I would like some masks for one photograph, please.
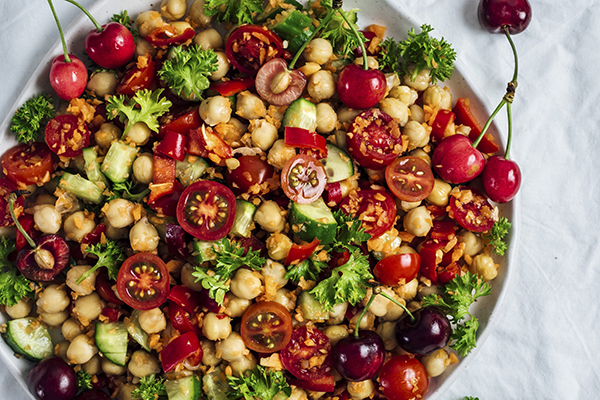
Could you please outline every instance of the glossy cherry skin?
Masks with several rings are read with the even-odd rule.
[[[112,69],[121,67],[128,63],[133,57],[135,50],[135,41],[129,30],[121,24],[116,22],[112,22],[102,26],[101,32],[95,29],[89,32],[85,39],[85,50],[90,59],[103,68]]]
[[[77,393],[78,388],[76,375],[73,369],[65,361],[58,357],[53,357],[42,360],[30,370],[27,379],[27,385],[31,393],[39,400],[72,400]]]
[[[84,91],[86,87],[88,79],[88,74],[87,69],[83,62],[73,55],[69,55],[71,62],[66,62],[64,55],[58,55],[52,62],[49,75],[51,86],[60,98],[68,101],[74,98],[78,98]]]
[[[506,26],[511,34],[517,34],[525,30],[531,21],[532,13],[530,3],[526,0],[480,0],[478,8],[478,18],[481,26],[488,31],[492,33],[502,33],[502,26]]]
[[[408,315],[397,322],[395,334],[398,344],[403,350],[416,355],[427,355],[435,350],[443,348],[448,343],[452,331],[450,323],[446,316],[435,307],[429,306],[420,309],[412,313],[416,320],[412,321]]]
[[[333,348],[333,361],[336,369],[342,377],[349,381],[362,381],[375,378],[377,376],[383,365],[385,357],[385,349],[383,341],[379,335],[373,331],[365,330],[360,330],[358,339],[351,335],[338,341]]]
[[[111,400],[111,397],[105,392],[101,390],[97,389],[89,389],[91,390],[86,390],[80,393],[74,400]]]
[[[443,180],[453,184],[464,183],[470,181],[479,175],[482,171],[485,164],[485,160],[481,152],[473,147],[468,137],[458,134],[446,137],[442,140],[434,151],[432,159],[432,164],[435,171]]]
[[[521,172],[519,167],[516,162],[504,158],[500,156],[491,156],[487,161],[482,173],[481,178],[484,190],[490,199],[495,202],[501,203],[505,203],[513,199],[516,195],[520,187],[521,181]]]
[[[374,69],[364,70],[363,67],[356,64],[349,64],[342,70],[338,76],[336,84],[336,89],[341,102],[349,108],[362,110],[372,108],[384,98],[387,86],[385,75],[379,69]]]

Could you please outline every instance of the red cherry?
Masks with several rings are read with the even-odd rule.
[[[519,167],[514,161],[498,156],[491,156],[487,161],[482,173],[482,181],[484,189],[489,198],[493,201],[501,203],[505,203],[513,199],[516,195],[520,187],[521,179],[521,172]]]
[[[473,147],[470,140],[465,136],[457,134],[445,138],[439,144],[434,151],[432,159],[433,168],[443,180],[455,184],[468,182],[478,176],[482,171],[485,164],[485,160],[481,152]]]
[[[387,87],[385,76],[382,71],[375,69],[364,70],[363,67],[356,64],[349,64],[339,73],[336,85],[336,89],[341,102],[349,108],[362,110],[371,108],[378,104],[384,97]]]
[[[128,63],[134,55],[135,49],[135,41],[129,30],[121,24],[116,22],[112,22],[102,26],[100,31],[95,29],[89,32],[85,39],[85,50],[90,59],[103,68],[112,69],[121,67]]]
[[[68,101],[74,98],[78,98],[83,92],[87,84],[88,76],[87,69],[81,60],[69,54],[70,62],[65,61],[65,55],[58,55],[52,62],[49,75],[51,86],[60,98]]]
[[[501,33],[504,26],[506,26],[511,34],[517,34],[526,29],[530,22],[532,14],[530,3],[526,0],[481,0],[478,7],[478,17],[481,26],[488,31],[494,33]]]

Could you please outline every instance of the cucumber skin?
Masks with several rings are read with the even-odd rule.
[[[298,207],[302,208],[304,206],[293,202],[290,211],[290,223],[293,232],[298,238],[307,242],[311,242],[315,238],[320,239],[320,245],[331,244],[334,240],[337,232],[337,223],[330,210],[321,198],[320,198],[312,204],[319,202],[318,206],[324,209],[326,208],[330,217],[331,223],[324,223],[313,220],[304,214],[302,212]]]
[[[282,122],[283,126],[288,127],[294,127],[306,129],[312,132],[316,132],[317,120],[317,110],[316,105],[301,97],[292,102],[285,111]]]
[[[297,302],[297,306],[300,310],[305,320],[317,321],[318,322],[323,322],[329,318],[329,312],[325,310],[321,304],[317,301],[315,296],[308,291],[303,291],[298,295]]]
[[[77,174],[75,175],[68,173],[64,173],[61,178],[58,184],[58,187],[72,194],[76,197],[82,200],[91,202],[99,205],[104,199],[103,190],[99,186]]]
[[[122,183],[130,179],[132,170],[133,163],[137,156],[138,151],[138,147],[131,147],[123,143],[115,141],[111,145],[107,153],[101,166],[101,172],[114,183]]]
[[[240,199],[236,199],[236,214],[233,226],[230,233],[235,236],[244,237],[248,238],[251,234],[251,229],[253,218],[257,208],[255,205],[247,201]]]
[[[17,323],[23,320],[28,320],[31,322],[35,318],[27,317],[9,321],[8,326],[6,332],[1,335],[5,341],[11,348],[16,353],[21,355],[28,360],[36,362],[53,355],[53,348],[51,339],[46,327],[42,325],[36,329],[45,329],[45,336],[50,344],[48,351],[44,353],[41,357],[37,357],[30,354],[25,351],[15,340],[10,332],[11,330],[11,324]]]
[[[127,354],[128,332],[123,322],[114,322],[105,324],[101,322],[97,322],[96,325],[94,338],[96,346],[108,360],[119,366],[125,366],[127,362]],[[109,339],[107,340],[102,336],[111,335],[113,334],[119,334],[124,336],[124,343],[125,341],[124,351],[115,352],[109,351],[114,349],[114,343]],[[114,333],[109,332],[114,329]]]
[[[330,143],[327,143],[327,157],[321,161],[325,168],[327,175],[327,182],[330,183],[339,182],[351,177],[354,175],[354,166],[352,160],[348,154],[348,153],[336,146]]]

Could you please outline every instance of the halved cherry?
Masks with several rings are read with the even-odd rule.
[[[322,163],[315,158],[307,155],[300,154],[291,158],[285,165],[281,174],[281,185],[285,193],[291,200],[301,204],[306,204],[311,203],[320,197],[324,190],[327,177],[325,169]]]
[[[281,106],[288,105],[293,101],[299,98],[305,88],[307,81],[306,76],[299,70],[289,70],[286,61],[280,58],[276,58],[269,61],[262,66],[257,74],[255,83],[257,92],[261,98],[276,106]]]
[[[131,307],[138,310],[149,310],[157,307],[164,303],[169,293],[170,277],[166,265],[162,259],[151,253],[141,252],[133,255],[126,259],[120,269],[117,281],[117,291],[121,300]]]
[[[226,236],[232,228],[234,222],[236,211],[236,205],[235,196],[231,190],[225,186],[219,183],[210,181],[197,181],[186,188],[183,192],[178,202],[176,215],[180,226],[187,232],[198,239],[211,241],[218,240]]]
[[[460,226],[470,231],[477,232],[485,232],[491,229],[497,217],[497,210],[491,204],[485,196],[480,193],[477,189],[469,187],[460,187],[460,191],[452,192],[449,203],[450,207],[449,216],[457,221]]]
[[[395,159],[386,169],[385,176],[389,189],[395,196],[401,200],[409,202],[415,202],[423,200],[430,194],[433,189],[435,181],[433,173],[427,163],[423,159],[416,157],[408,156]]]
[[[292,319],[288,310],[279,303],[271,301],[256,302],[246,310],[242,317],[240,333],[246,346],[252,350],[262,353],[272,353],[283,349],[290,341],[292,334]]]

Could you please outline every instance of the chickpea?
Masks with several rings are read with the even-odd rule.
[[[296,305],[296,296],[288,290],[284,288],[278,289],[273,300],[274,301],[282,305],[291,312],[295,309]]]
[[[89,361],[82,365],[82,369],[86,372],[91,375],[96,375],[103,371],[101,371],[101,360],[100,356],[96,353]]]
[[[320,65],[324,64],[332,57],[333,53],[333,49],[331,44],[328,40],[320,38],[315,38],[307,45],[303,53],[304,59],[308,62],[314,62]]]
[[[420,158],[423,160],[431,167],[431,159],[428,153],[427,153],[421,148],[417,148],[408,153],[410,154],[408,155]]]
[[[307,86],[307,90],[310,96],[314,99],[318,101],[331,98],[335,93],[335,82],[332,75],[329,71],[325,70],[321,70],[310,76]]]
[[[473,258],[472,263],[470,267],[471,271],[480,275],[484,280],[489,281],[493,279],[497,276],[497,271],[498,265],[494,263],[493,259],[489,255],[483,254],[478,254]]]
[[[174,28],[176,35],[178,35],[182,34],[188,29],[192,28],[191,24],[189,22],[185,21],[175,21],[170,23],[170,25]]]
[[[101,367],[103,372],[107,375],[111,375],[116,376],[126,374],[128,368],[124,366],[120,366],[112,362],[106,358],[102,358],[101,361]]]
[[[337,114],[330,104],[326,103],[320,103],[316,105],[317,111],[317,132],[323,134],[332,132],[336,127],[338,120]]]
[[[397,99],[404,103],[408,107],[412,106],[418,98],[418,95],[417,91],[405,85],[401,85],[395,87],[390,91],[389,96]]]
[[[398,296],[406,301],[412,300],[417,294],[418,286],[418,280],[415,278],[407,283],[394,289]]]
[[[116,76],[113,71],[103,71],[99,72],[93,73],[89,80],[86,89],[93,92],[96,97],[101,98],[108,94],[114,94],[118,81]]]
[[[383,317],[388,311],[391,307],[393,303],[385,297],[381,295],[377,295],[369,307],[368,311],[377,317]],[[366,306],[372,294],[372,289],[367,289],[367,295],[362,302],[363,306]],[[382,292],[384,292],[390,296],[395,297],[395,293],[391,289],[387,287],[382,287]]]
[[[132,392],[136,387],[136,386],[130,383],[124,383],[119,389],[117,396],[117,400],[134,400],[134,398],[132,394]]]
[[[278,132],[276,127],[271,123],[263,119],[254,121],[254,128],[251,135],[252,144],[257,147],[266,152],[273,146],[278,137]]]
[[[126,135],[125,139],[134,143],[139,146],[142,146],[147,143],[151,136],[152,132],[149,128],[145,122],[137,122],[132,125]]]
[[[346,106],[342,106],[337,110],[338,121],[343,124],[344,123],[351,123],[355,118],[357,116],[363,111],[349,108]]]
[[[187,10],[187,0],[163,0],[160,6],[161,14],[168,20],[177,20],[182,18],[185,14]]]
[[[134,57],[136,59],[141,56],[155,56],[157,52],[157,48],[153,46],[142,37],[136,36],[135,39],[136,43],[136,47]]]
[[[369,69],[379,69],[379,64],[376,58],[368,55],[367,60],[367,64]],[[358,57],[354,60],[354,64],[359,65],[362,67],[364,64],[364,60],[362,56]]]
[[[214,126],[220,123],[224,123],[228,122],[231,116],[232,109],[231,108],[231,102],[226,98],[222,96],[215,96],[210,98],[203,100],[200,106],[199,111],[200,116],[205,123],[211,126]]]
[[[149,223],[147,217],[144,217],[137,221],[131,229],[129,235],[131,247],[134,251],[143,252],[153,252],[158,246],[160,238],[156,229],[153,225]]]
[[[274,260],[284,260],[288,255],[293,243],[291,239],[287,236],[278,232],[273,233],[267,238],[266,243],[267,248],[269,257]]]
[[[69,346],[69,342],[67,340],[63,340],[58,343],[55,346],[53,350],[54,350],[54,355],[59,357],[63,359],[64,361],[68,363],[69,361],[66,354],[67,351]]]
[[[148,375],[160,373],[161,369],[158,361],[154,355],[150,354],[144,350],[136,350],[131,356],[131,358],[128,364],[128,369],[131,374],[136,377],[140,378]]]
[[[34,209],[35,210],[33,216],[35,225],[37,229],[44,233],[52,234],[56,234],[60,230],[62,222],[60,214],[56,210],[55,205],[42,205],[40,206],[35,206]]]
[[[449,198],[450,192],[452,189],[451,185],[444,181],[436,178],[434,182],[434,186],[432,191],[426,199],[429,202],[437,206],[443,207],[448,205]]]
[[[402,127],[406,125],[408,121],[409,117],[409,112],[408,108],[404,103],[399,100],[392,97],[384,98],[380,103],[379,108],[384,112],[388,114]]]
[[[284,287],[288,283],[288,279],[284,277],[286,276],[287,271],[283,264],[267,259],[267,260],[261,271],[265,281],[270,280],[276,284],[277,289]]]
[[[96,270],[92,273],[82,281],[78,284],[77,282],[85,273],[89,271],[92,267],[88,265],[77,265],[68,270],[67,275],[66,283],[69,288],[79,295],[88,295],[95,291],[95,283],[98,273]]]
[[[272,200],[268,200],[263,202],[256,211],[254,215],[254,221],[261,226],[261,228],[268,232],[274,232],[283,230],[287,221],[282,214],[282,210],[276,202]]]
[[[364,316],[360,323],[359,329],[367,329],[371,330],[374,327],[375,317],[371,312],[367,311]],[[361,313],[357,313],[357,314],[353,316],[350,320],[349,327],[352,329],[354,329],[359,318]]]
[[[418,105],[414,104],[409,107],[410,115],[408,120],[415,121],[421,124],[425,122],[425,113],[423,109]]]
[[[111,225],[108,221],[108,220],[105,215],[103,219],[107,229],[106,232],[106,237],[110,239],[115,240],[127,239],[129,230],[127,227],[120,228],[116,228]]]
[[[218,66],[216,71],[211,73],[210,80],[217,81],[223,78],[228,72],[230,68],[230,64],[227,57],[225,53],[220,51],[214,52],[217,56]]]
[[[241,299],[230,292],[226,294],[227,300],[225,314],[233,318],[237,317],[241,317],[245,311],[250,305],[252,302],[251,300]]]
[[[29,297],[24,297],[12,306],[6,306],[6,313],[13,319],[18,319],[23,318],[28,316],[32,309],[33,300]]]
[[[201,347],[203,352],[202,361],[201,359],[202,364],[212,367],[218,365],[222,360],[216,356],[215,342],[208,340],[201,340]]]
[[[180,280],[181,278],[182,284],[187,288],[196,291],[202,291],[202,286],[201,282],[196,282],[196,278],[191,274],[194,272],[194,268],[191,264],[187,263],[182,266]]]
[[[392,90],[400,85],[400,79],[397,73],[387,73],[385,74],[387,91],[390,94]]]
[[[110,225],[115,228],[124,228],[130,225],[134,222],[133,210],[135,206],[132,202],[124,199],[118,198],[110,201],[107,206],[106,210],[103,209],[106,217]]]
[[[444,349],[440,349],[430,354],[422,357],[421,361],[427,372],[428,376],[432,377],[436,377],[442,374],[451,362],[449,355]]]
[[[236,332],[231,332],[229,336],[225,339],[215,344],[215,348],[217,356],[226,361],[230,362],[235,361],[249,354],[249,351],[246,347],[242,338],[240,334]]]
[[[118,140],[122,135],[122,131],[115,125],[111,123],[103,123],[98,131],[95,132],[94,136],[96,143],[103,151],[107,151],[113,141]]]
[[[422,124],[414,120],[410,120],[405,124],[403,131],[403,135],[407,136],[408,142],[408,149],[412,150],[416,148],[421,148],[425,146],[429,143],[430,133],[428,129]]]
[[[277,139],[269,151],[267,160],[269,164],[273,166],[278,169],[283,169],[287,161],[296,155],[296,150],[294,147],[286,145],[283,139]]]
[[[233,361],[229,364],[232,370],[234,376],[238,377],[246,371],[252,369],[256,366],[257,362],[255,358],[251,353],[245,356],[237,359]]]
[[[73,315],[77,316],[80,321],[86,326],[92,321],[98,318],[106,304],[100,297],[96,291],[90,295],[78,297],[74,302],[74,306],[72,311]]]
[[[424,91],[423,96],[423,103],[433,108],[436,108],[450,110],[452,107],[452,96],[447,88],[443,89],[436,85],[434,85],[429,87]]]
[[[463,231],[457,235],[460,243],[464,243],[465,247],[464,250],[464,254],[472,257],[474,256],[483,250],[484,246],[483,240],[479,236],[472,232],[468,231]]]
[[[212,21],[212,17],[207,16],[205,12],[204,7],[206,0],[195,0],[192,4],[189,10],[188,16],[190,21],[194,26],[205,27],[209,25]]]
[[[348,392],[352,399],[360,400],[365,399],[370,397],[374,391],[374,385],[372,380],[368,379],[363,381],[357,382],[347,382],[347,388]]]
[[[429,86],[431,82],[430,70],[426,68],[420,71],[418,75],[416,76],[414,80],[411,79],[415,66],[411,64],[408,68],[408,74],[403,77],[403,83],[411,88],[415,89],[417,91],[422,91],[426,90]]]
[[[164,314],[160,308],[155,308],[148,310],[143,310],[139,312],[139,322],[140,326],[145,332],[149,334],[158,333],[164,330],[166,327],[167,322]]]
[[[70,344],[67,350],[66,355],[70,363],[75,364],[84,364],[88,362],[98,351],[93,337],[89,337],[85,334],[80,334],[73,339]]]
[[[202,31],[197,34],[194,38],[194,43],[199,46],[202,50],[215,49],[222,48],[224,43],[222,37],[218,31],[214,28],[210,28]]]
[[[56,313],[39,312],[39,316],[44,323],[50,327],[58,327],[66,321],[69,317],[69,313],[66,309],[65,311],[61,311]]]
[[[421,205],[421,201],[414,202],[400,201],[399,208],[404,211],[407,212]],[[396,200],[397,206],[399,198],[398,200]]]
[[[72,214],[65,219],[63,227],[66,239],[74,241],[81,242],[86,235],[94,230],[96,226],[94,219],[94,214],[82,211],[79,211]]]
[[[152,154],[148,153],[143,153],[138,155],[134,162],[132,167],[133,171],[133,175],[136,181],[143,184],[150,184],[153,180],[153,159]]]
[[[68,318],[61,326],[61,332],[63,336],[66,340],[71,341],[80,334],[84,333],[82,327],[76,319],[72,318]]]
[[[253,119],[264,118],[266,115],[266,108],[264,102],[257,96],[248,91],[243,91],[237,95],[236,110],[236,114],[243,118],[248,120]]]
[[[244,268],[239,268],[231,281],[230,289],[233,294],[240,298],[250,300],[259,296],[263,291],[262,275],[256,271],[252,271]]]
[[[416,236],[421,237],[425,237],[433,225],[433,221],[429,212],[425,206],[420,206],[408,212],[405,216],[403,222],[404,227],[406,231]]]
[[[348,330],[345,326],[339,325],[331,325],[323,328],[323,333],[328,337],[330,341],[333,347],[340,340],[349,336]]]
[[[348,302],[344,302],[336,305],[329,311],[329,318],[325,321],[329,325],[339,325],[344,321],[346,312],[348,307]]]
[[[63,287],[56,284],[51,284],[44,289],[41,293],[36,303],[39,311],[39,309],[46,313],[56,313],[60,312],[64,310],[68,307],[70,303],[70,299]]]
[[[158,27],[164,26],[165,22],[162,17],[161,14],[156,11],[146,11],[139,14],[135,22],[141,37],[145,37],[149,35],[152,31]]]
[[[226,339],[232,331],[231,322],[231,318],[227,316],[220,315],[210,312],[205,315],[203,319],[202,332],[206,338],[213,341]]]
[[[388,321],[381,323],[377,326],[376,333],[383,339],[384,345],[386,351],[390,351],[397,347],[397,343],[395,334],[396,324],[395,322]]]
[[[404,309],[395,303],[391,301],[387,311],[383,317],[383,320],[388,321],[395,321],[399,319],[404,313]],[[393,298],[401,304],[406,305],[406,301],[394,293]]]

